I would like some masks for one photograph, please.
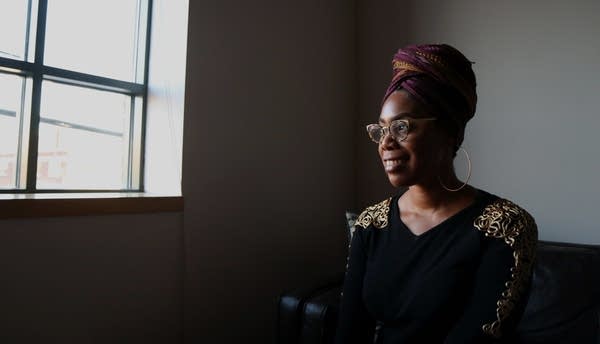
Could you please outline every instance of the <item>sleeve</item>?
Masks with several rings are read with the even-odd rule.
[[[368,312],[364,304],[362,296],[363,286],[363,280],[365,272],[366,260],[366,255],[363,236],[366,232],[362,229],[357,229],[354,233],[351,244],[341,298],[341,303],[335,340],[335,344],[359,344],[372,343],[374,334],[375,325],[375,321]]]
[[[472,293],[461,317],[450,331],[444,344],[487,343],[499,343],[506,342],[515,328],[526,305],[535,256],[537,239],[537,228],[532,217],[523,210],[511,203],[507,205],[511,211],[507,212],[503,209],[485,209],[483,215],[476,220],[475,226],[485,234],[483,250],[476,273]]]

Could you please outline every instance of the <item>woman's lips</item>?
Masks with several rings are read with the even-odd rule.
[[[393,172],[398,170],[403,167],[406,163],[406,160],[402,159],[387,159],[383,161],[385,170],[387,172]]]

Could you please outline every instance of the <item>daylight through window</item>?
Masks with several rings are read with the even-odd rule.
[[[143,191],[144,125],[147,85],[148,46],[150,27],[151,0],[113,0],[91,1],[56,0],[8,0],[0,14],[0,89],[0,192],[11,193],[82,191]]]

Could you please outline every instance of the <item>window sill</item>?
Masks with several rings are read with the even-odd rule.
[[[103,215],[118,214],[170,212],[183,212],[183,196],[160,195],[144,193],[66,193],[64,194],[8,194],[0,195],[0,219],[15,218],[27,218],[73,216]]]

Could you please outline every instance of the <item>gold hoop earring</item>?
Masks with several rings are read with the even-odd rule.
[[[465,187],[468,183],[471,177],[471,173],[472,169],[471,161],[468,152],[463,148],[461,147],[458,149],[463,151],[467,160],[468,171],[466,180],[460,187],[453,189],[449,188],[443,184],[443,183],[439,175],[438,176],[438,180],[441,186],[446,190],[451,192],[455,192],[459,191]]]

